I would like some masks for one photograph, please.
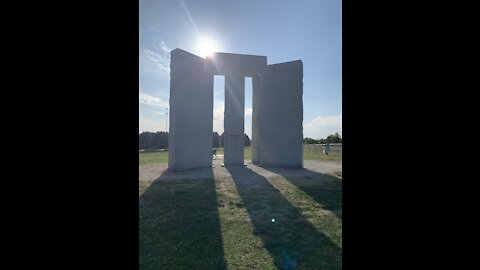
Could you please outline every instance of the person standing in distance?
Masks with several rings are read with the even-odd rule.
[[[323,151],[328,157],[329,149],[330,147],[328,142],[324,145],[324,149]]]

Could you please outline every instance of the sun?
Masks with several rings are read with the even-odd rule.
[[[199,40],[198,46],[200,54],[203,57],[210,56],[213,52],[217,52],[218,50],[218,44],[212,39],[204,37]]]

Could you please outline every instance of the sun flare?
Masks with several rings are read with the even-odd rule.
[[[213,52],[217,52],[218,50],[218,44],[213,40],[209,38],[204,38],[200,39],[198,47],[199,47],[200,54],[203,58],[204,57],[211,55]]]

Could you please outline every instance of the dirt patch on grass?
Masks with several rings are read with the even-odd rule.
[[[162,180],[185,179],[208,178],[213,176],[216,178],[230,177],[230,174],[225,167],[220,166],[223,162],[223,156],[219,156],[216,160],[213,160],[213,168],[207,168],[178,172],[171,172],[167,170],[168,166],[166,163],[139,166],[139,181],[154,181],[162,175]],[[269,178],[281,175],[285,177],[311,177],[316,173],[334,174],[341,177],[342,165],[337,163],[311,160],[304,160],[304,169],[279,168],[261,167],[254,165],[247,160],[245,167],[265,177]]]

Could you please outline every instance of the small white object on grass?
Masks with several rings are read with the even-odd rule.
[[[275,221],[275,219],[273,217],[271,221],[272,221],[273,224]]]

